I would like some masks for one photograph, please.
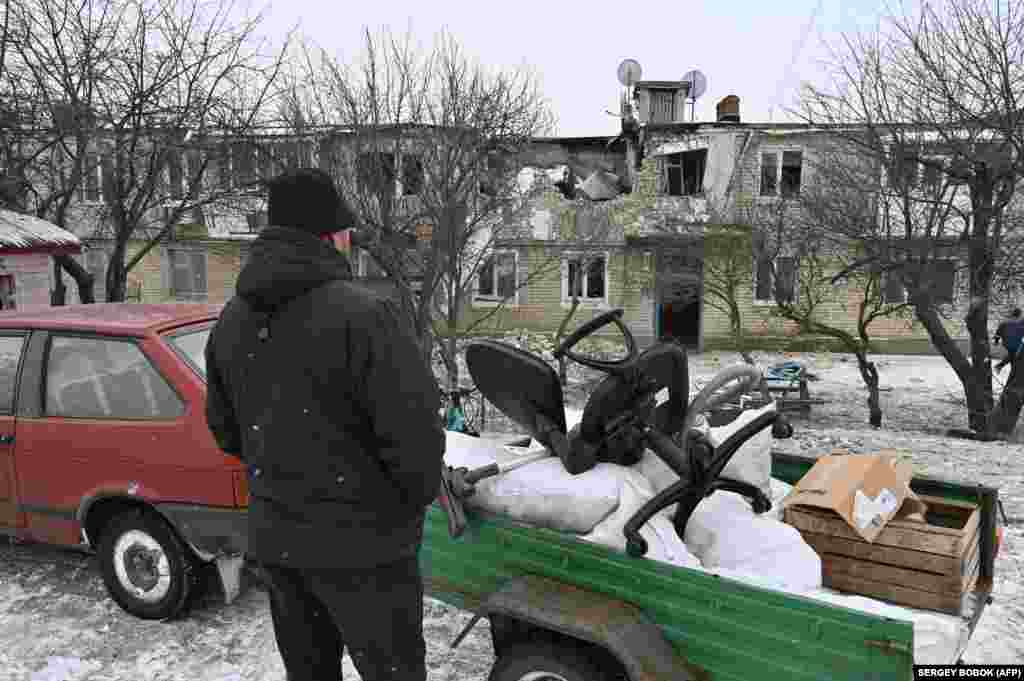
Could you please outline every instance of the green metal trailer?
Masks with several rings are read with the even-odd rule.
[[[757,587],[698,571],[626,555],[567,534],[517,523],[507,517],[469,510],[467,531],[457,539],[450,538],[445,513],[436,503],[428,512],[421,557],[427,593],[444,602],[476,614],[453,644],[454,648],[482,617],[490,620],[496,658],[490,681],[656,681],[679,679],[726,681],[909,681],[913,676],[913,624]],[[969,626],[972,633],[991,595],[994,560],[998,544],[997,489],[925,478],[915,478],[910,486],[916,493],[981,504],[981,573],[970,599]],[[794,484],[812,465],[815,459],[774,453],[772,473],[778,479]]]

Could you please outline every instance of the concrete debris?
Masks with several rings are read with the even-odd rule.
[[[617,175],[604,171],[594,171],[584,182],[581,189],[583,194],[588,198],[595,201],[609,200],[617,197],[621,192],[620,185],[620,181]]]

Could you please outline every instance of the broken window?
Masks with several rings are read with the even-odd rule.
[[[758,302],[774,302],[778,300],[789,303],[795,302],[796,296],[797,270],[797,259],[789,256],[774,257],[766,256],[757,260],[755,268],[755,286],[754,299]]]
[[[783,197],[793,197],[799,194],[801,186],[802,158],[802,151],[784,151],[782,155],[782,163],[780,181],[780,190]]]
[[[563,283],[563,289],[566,293],[565,299],[570,300],[574,297],[586,300],[604,300],[606,293],[606,257],[594,257],[585,259],[577,256],[567,259],[565,270],[566,279]]]
[[[483,300],[505,300],[514,296],[517,288],[516,255],[512,252],[498,252],[486,258],[479,271],[478,278],[477,298]]]
[[[761,173],[760,196],[773,196],[780,195],[785,198],[791,198],[799,194],[802,181],[802,150],[787,150],[781,152],[781,166],[778,152],[768,152],[762,153],[761,162]]]
[[[419,157],[412,155],[404,155],[402,158],[402,196],[419,195],[423,188],[424,176],[423,166]]]
[[[193,250],[171,249],[168,253],[171,275],[171,293],[177,301],[205,301],[207,297],[207,270],[206,253],[201,250]]]
[[[184,403],[133,342],[76,337],[55,337],[51,343],[48,354],[46,370],[46,393],[44,409],[47,416],[75,418],[148,419],[168,419],[180,417],[184,412]]]
[[[675,109],[676,91],[671,89],[650,89],[650,123],[671,123],[675,121]]]
[[[668,195],[677,196],[690,196],[703,194],[703,183],[707,154],[707,149],[703,149],[665,156],[665,167],[666,177],[665,186]]]
[[[776,153],[763,153],[761,163],[761,185],[760,194],[763,196],[775,196],[777,192],[778,158]]]

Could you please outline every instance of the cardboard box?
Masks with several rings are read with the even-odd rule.
[[[888,450],[874,455],[848,455],[837,453],[819,458],[815,464],[801,479],[782,503],[783,508],[804,507],[816,508],[835,513],[865,542],[873,542],[889,521],[900,512],[912,519],[922,518],[927,508],[910,490],[909,483],[912,477],[910,464],[900,460],[894,451]]]

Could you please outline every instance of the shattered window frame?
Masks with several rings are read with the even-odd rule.
[[[799,149],[787,149],[782,151],[779,167],[778,190],[781,198],[792,198],[799,195],[802,186],[803,166],[803,151]],[[794,156],[797,161],[793,163]]]
[[[806,155],[804,148],[797,146],[773,146],[762,149],[760,153],[758,196],[765,198],[793,198],[799,195],[804,183],[804,162]],[[772,159],[770,163],[766,162],[768,158]]]
[[[505,304],[518,304],[519,282],[518,251],[509,249],[495,249],[482,262],[477,273],[473,300],[474,304],[490,305]],[[500,259],[512,257],[512,273],[513,290],[507,295],[502,295],[502,276]],[[482,286],[486,279],[488,286]]]
[[[581,260],[588,260],[588,271],[580,280],[581,291],[578,297],[580,304],[607,304],[609,289],[609,270],[610,254],[606,252],[594,253],[587,255],[577,252],[570,251],[563,254],[561,273],[561,301],[563,305],[571,304],[572,296],[570,291],[572,270],[574,265],[578,267]],[[601,266],[601,295],[591,295],[591,279],[595,266]]]
[[[663,184],[665,195],[672,196],[701,196],[705,193],[703,183],[707,165],[708,149],[695,149],[664,156],[663,166],[665,175]],[[678,192],[673,192],[672,174],[674,169],[678,171]],[[691,172],[687,172],[688,168]]]
[[[790,264],[790,269],[784,273],[790,284],[790,296],[782,299],[787,303],[796,303],[799,298],[799,260],[796,256],[786,255],[778,255],[780,256],[754,257],[752,289],[752,300],[755,305],[776,305],[777,292],[779,288],[780,280],[778,273],[781,264]],[[770,288],[770,297],[764,297],[763,292],[764,284]],[[770,262],[771,266],[766,272],[763,267]]]

